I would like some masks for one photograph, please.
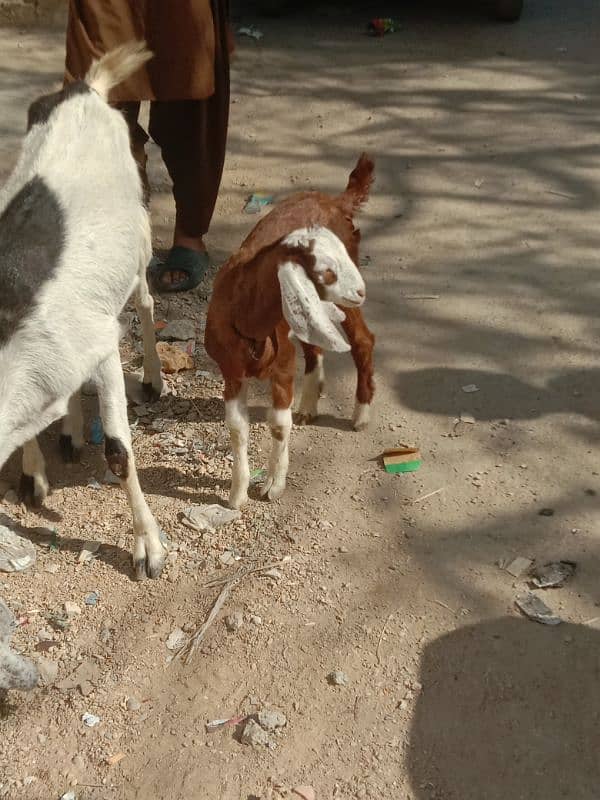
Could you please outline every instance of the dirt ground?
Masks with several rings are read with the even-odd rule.
[[[265,35],[259,42],[239,36],[233,78],[231,133],[224,182],[209,242],[216,264],[226,257],[256,221],[241,210],[252,190],[281,196],[299,187],[340,190],[361,149],[377,159],[377,182],[362,221],[364,270],[369,294],[365,314],[377,337],[377,393],[370,430],[350,431],[355,376],[349,357],[330,357],[322,415],[313,427],[293,429],[289,488],[273,506],[254,498],[238,521],[203,537],[181,524],[181,512],[191,504],[226,500],[230,468],[219,381],[200,346],[209,279],[197,294],[159,302],[158,319],[190,318],[197,323],[196,370],[170,382],[171,393],[143,415],[134,435],[142,485],[174,547],[165,576],[157,582],[133,583],[128,562],[132,541],[128,509],[119,488],[87,486],[105,473],[100,447],[88,445],[82,465],[65,469],[54,456],[56,431],[43,440],[54,490],[40,514],[5,501],[0,510],[23,523],[36,543],[37,565],[20,575],[0,575],[0,594],[20,618],[14,646],[44,662],[50,684],[29,694],[12,693],[0,719],[0,797],[47,800],[72,790],[77,800],[244,800],[289,797],[437,800],[591,800],[598,797],[600,724],[599,369],[599,49],[600,6],[592,1],[527,0],[523,20],[513,27],[490,23],[475,7],[444,10],[429,4],[376,6],[400,22],[399,32],[378,41],[363,35],[373,5],[328,6],[276,20],[238,13],[235,24],[257,24]],[[14,164],[28,101],[61,75],[62,34],[2,31],[0,35],[0,171],[3,178]],[[577,561],[576,576],[562,588],[537,592],[565,622],[556,627],[541,626],[520,616],[513,601],[528,585],[501,567],[515,557]],[[170,662],[167,637],[177,626],[188,634],[201,625],[220,589],[205,587],[211,576],[288,557],[273,577],[250,577],[236,588],[192,663]],[[288,719],[269,747],[242,744],[235,725],[207,733],[208,720],[250,715],[276,708]],[[168,184],[155,150],[151,151],[156,246],[166,246],[173,217]],[[387,475],[378,458],[384,448],[402,443],[419,444],[424,465],[413,475]],[[264,420],[266,394],[258,387],[253,397],[252,467],[265,467],[269,442]],[[66,630],[54,630],[47,619],[69,600],[81,608]],[[77,562],[83,539],[103,542],[90,566]],[[139,363],[135,323],[124,351],[128,370]],[[82,689],[56,687],[82,665],[88,680]],[[241,629],[230,633],[222,617],[239,610],[245,617]],[[15,458],[1,474],[8,490],[19,477]],[[333,669],[347,673],[348,685],[332,686],[327,680]],[[95,728],[81,724],[86,711],[102,718]],[[95,607],[84,604],[91,591],[100,593]],[[232,549],[240,561],[224,566]]]

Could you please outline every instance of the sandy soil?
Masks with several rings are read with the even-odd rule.
[[[25,574],[0,576],[0,593],[21,619],[14,645],[57,671],[49,685],[26,695],[13,693],[0,718],[0,797],[48,800],[73,789],[77,800],[131,800],[293,798],[292,787],[313,787],[317,799],[494,800],[506,797],[593,800],[599,783],[599,522],[598,195],[599,178],[598,3],[528,0],[521,24],[498,27],[474,9],[384,4],[375,11],[397,17],[401,30],[379,41],[362,34],[373,7],[360,3],[350,12],[334,5],[272,21],[244,12],[235,24],[258,24],[265,34],[260,42],[240,37],[233,78],[231,136],[223,188],[209,242],[216,264],[239,243],[254,221],[241,210],[252,190],[282,195],[299,187],[341,188],[360,150],[367,149],[377,158],[377,183],[363,221],[363,262],[369,293],[366,315],[377,337],[377,392],[373,426],[360,434],[349,430],[355,377],[348,357],[328,358],[327,393],[317,425],[293,430],[289,491],[273,506],[253,499],[240,520],[210,535],[195,534],[180,523],[186,506],[226,498],[230,469],[219,382],[199,345],[210,280],[195,294],[159,303],[157,317],[194,319],[198,327],[196,374],[186,372],[135,432],[141,480],[159,520],[176,547],[161,581],[134,584],[129,571],[130,527],[128,508],[118,488],[88,488],[89,477],[104,475],[100,448],[89,445],[81,465],[67,470],[53,457],[55,432],[44,439],[54,491],[41,514],[5,502],[0,509],[23,522],[37,543],[38,564]],[[61,68],[61,33],[0,32],[0,172],[6,175],[15,159],[28,100],[52,85]],[[244,626],[231,633],[221,616],[190,664],[170,663],[166,640],[176,626],[188,633],[200,626],[220,589],[205,587],[210,576],[287,556],[278,576],[249,578],[234,590],[222,613],[243,612]],[[556,628],[541,626],[520,616],[513,601],[528,585],[498,566],[518,555],[544,562],[567,557],[579,564],[575,578],[562,588],[537,592],[565,621]],[[242,744],[235,726],[207,733],[207,720],[252,715],[263,709],[280,709],[288,722],[267,748]],[[167,244],[173,214],[167,181],[155,150],[151,151],[156,246]],[[378,460],[383,448],[405,442],[421,446],[424,466],[414,475],[387,475]],[[264,467],[269,443],[264,425],[265,393],[259,387],[253,397],[252,467]],[[66,630],[52,630],[47,618],[69,600],[82,608]],[[83,539],[101,540],[100,556],[89,566],[77,562]],[[85,691],[56,687],[83,664],[89,675]],[[124,349],[128,369],[137,365],[135,325]],[[8,489],[19,477],[15,458],[1,475]],[[347,673],[348,685],[331,686],[327,677],[334,669]],[[242,557],[235,567],[222,565],[224,553],[233,548]],[[102,718],[92,729],[80,721],[86,711]],[[100,593],[96,607],[83,602],[92,590]],[[48,635],[57,645],[40,654]],[[455,425],[461,414],[475,422]]]

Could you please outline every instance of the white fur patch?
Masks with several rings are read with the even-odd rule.
[[[281,289],[283,314],[294,335],[302,341],[331,351],[345,352],[350,350],[350,346],[344,338],[339,323],[345,318],[343,313],[333,304],[320,299],[315,287],[302,266],[292,262],[286,262],[279,269],[278,275]]]

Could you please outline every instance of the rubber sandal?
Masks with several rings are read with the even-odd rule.
[[[180,246],[174,246],[164,262],[153,259],[148,269],[148,273],[153,287],[160,293],[174,293],[188,291],[197,287],[203,278],[209,265],[209,256],[207,252],[196,251]],[[163,279],[167,272],[183,272],[188,276],[185,280],[174,283],[165,283]]]

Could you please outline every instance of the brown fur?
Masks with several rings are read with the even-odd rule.
[[[337,197],[318,192],[297,193],[282,201],[258,223],[239,248],[222,267],[217,276],[208,310],[205,339],[207,353],[218,363],[225,380],[225,399],[230,400],[239,393],[243,380],[248,378],[271,379],[274,408],[289,408],[293,400],[293,387],[295,368],[295,349],[289,338],[289,327],[283,317],[277,269],[292,253],[280,243],[282,239],[297,229],[315,226],[327,227],[341,239],[355,264],[359,265],[360,230],[353,223],[353,215],[367,199],[373,176],[374,164],[367,154],[362,154],[351,174],[345,191]],[[360,309],[343,308],[346,318],[343,324],[357,370],[357,400],[361,403],[371,403],[374,392],[372,356],[375,339],[366,324]],[[319,348],[302,343],[307,372],[311,372],[316,365]],[[294,260],[303,265],[310,276],[314,266],[314,258],[298,247],[293,254]]]

